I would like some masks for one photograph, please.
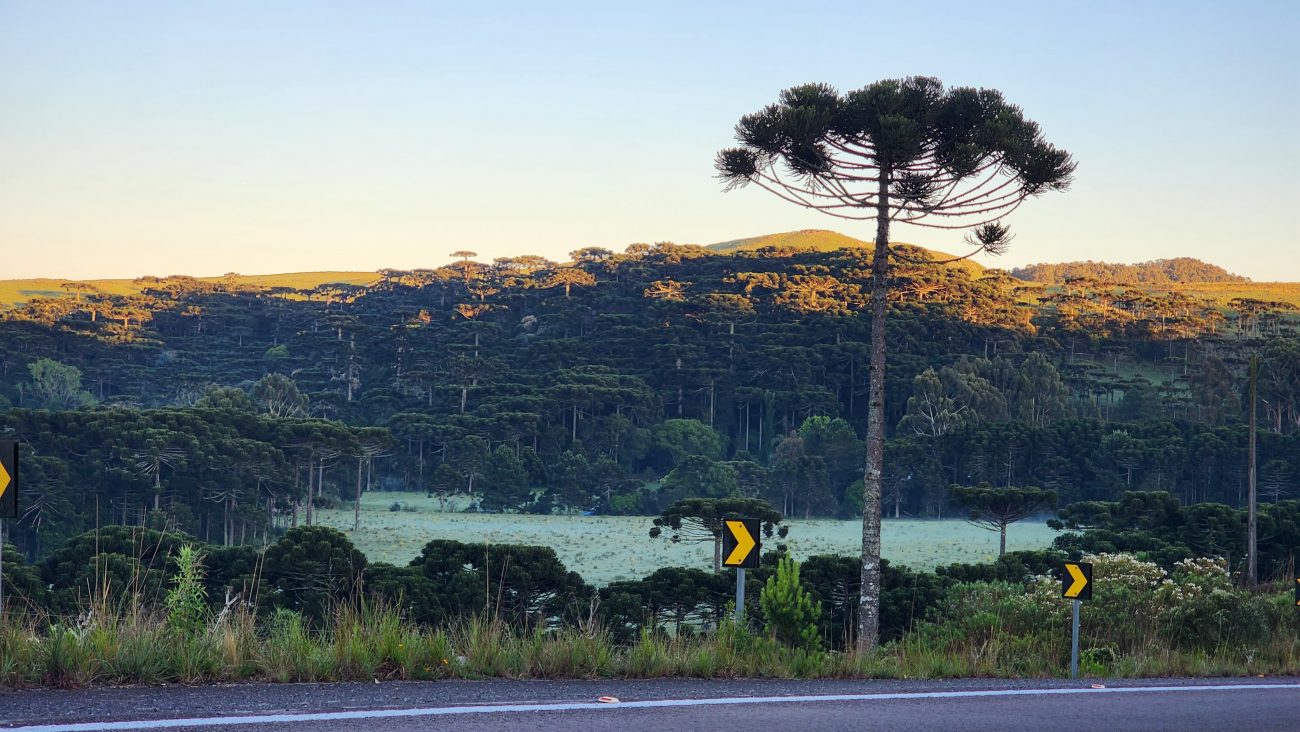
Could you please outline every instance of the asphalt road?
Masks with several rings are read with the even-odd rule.
[[[379,729],[399,731],[434,730],[664,730],[998,730],[1300,730],[1300,678],[1127,681],[788,681],[780,680],[536,681],[434,682],[428,683],[247,685],[76,690],[35,690],[0,692],[0,729],[55,732],[103,729],[254,730],[261,732],[325,732]],[[614,703],[597,701],[602,696],[618,697]]]

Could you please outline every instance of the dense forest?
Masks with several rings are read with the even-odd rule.
[[[866,416],[869,246],[831,250],[768,247],[731,251],[662,243],[578,250],[564,265],[531,255],[480,262],[468,250],[440,269],[383,270],[373,285],[327,284],[305,290],[178,277],[140,279],[138,294],[113,294],[71,283],[66,296],[37,298],[0,313],[0,435],[23,443],[23,514],[5,532],[33,560],[89,528],[115,523],[179,529],[216,544],[263,543],[366,490],[416,490],[469,497],[477,510],[654,514],[681,497],[739,495],[765,498],[787,516],[853,516],[860,509],[861,439]],[[1118,499],[1128,491],[1164,491],[1183,503],[1242,504],[1247,478],[1247,361],[1259,356],[1259,486],[1268,503],[1292,497],[1300,474],[1300,345],[1287,304],[1240,297],[1223,306],[1160,285],[1223,271],[1173,260],[1113,274],[1044,269],[1029,283],[1000,270],[923,263],[926,251],[902,246],[891,287],[886,510],[889,516],[952,516],[951,485],[1037,486],[1055,491],[1060,504]]]
[[[1192,258],[1181,257],[1134,264],[1116,264],[1101,262],[1074,262],[1055,264],[1034,264],[1012,270],[1012,274],[1021,279],[1052,284],[1061,284],[1072,279],[1092,279],[1110,284],[1125,285],[1169,285],[1177,283],[1210,282],[1248,282],[1246,278],[1231,273],[1220,267]]]

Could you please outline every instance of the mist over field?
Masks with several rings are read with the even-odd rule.
[[[439,500],[421,493],[377,492],[363,496],[361,530],[352,532],[353,510],[347,506],[320,512],[320,522],[340,530],[371,560],[403,566],[416,557],[426,542],[438,538],[470,543],[541,545],[553,548],[564,565],[595,585],[640,578],[660,567],[677,566],[711,569],[713,546],[709,543],[674,543],[665,538],[651,539],[646,535],[651,525],[649,518],[633,516],[549,516],[438,512]],[[884,521],[883,554],[891,563],[925,571],[946,564],[975,564],[993,561],[998,555],[998,534],[957,519],[900,519]],[[791,518],[788,539],[764,539],[763,550],[768,551],[783,543],[798,561],[819,554],[854,555],[860,548],[860,521]],[[1026,521],[1013,526],[1008,541],[1008,551],[1044,549],[1059,534],[1040,521]],[[394,502],[402,505],[402,511],[389,511]]]

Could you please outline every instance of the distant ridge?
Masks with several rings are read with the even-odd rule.
[[[763,235],[710,244],[707,248],[719,252],[750,251],[766,247],[804,249],[810,249],[820,251],[829,251],[843,248],[872,247],[872,243],[858,239],[830,230],[807,229],[803,230]]]
[[[73,297],[72,293],[62,286],[72,282],[88,284],[108,295],[133,295],[141,293],[148,284],[145,278],[76,280],[56,278],[33,278],[29,279],[0,280],[0,310],[7,306],[15,306],[37,297]],[[289,287],[297,289],[311,289],[326,283],[341,283],[357,285],[368,285],[378,281],[379,275],[375,272],[331,271],[252,275],[234,275],[233,280],[236,285],[259,287]],[[215,283],[226,281],[226,276],[196,277],[199,281]]]
[[[1109,284],[1148,286],[1194,283],[1250,283],[1248,278],[1231,273],[1221,267],[1194,258],[1180,257],[1168,259],[1161,259],[1135,264],[1123,264],[1087,261],[1052,264],[1041,263],[1013,269],[1011,274],[1019,279],[1051,284],[1060,284],[1072,279],[1086,278]]]
[[[705,248],[722,253],[752,251],[769,247],[776,249],[827,251],[849,248],[874,249],[874,244],[830,230],[806,229],[796,231],[776,233],[710,244]],[[955,255],[899,242],[892,242],[892,245],[907,247],[938,260],[953,259]],[[949,265],[966,271],[973,275],[980,275],[986,268],[971,260],[959,260]]]

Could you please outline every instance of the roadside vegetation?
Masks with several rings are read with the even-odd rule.
[[[744,623],[733,623],[734,574],[663,567],[642,580],[592,588],[558,562],[549,548],[433,541],[406,567],[367,563],[340,532],[321,527],[296,528],[261,554],[246,548],[202,547],[183,537],[113,526],[100,532],[98,545],[115,551],[94,553],[93,536],[58,555],[62,572],[72,563],[86,567],[85,590],[44,586],[40,567],[25,566],[13,550],[6,555],[7,609],[0,623],[0,686],[315,681],[466,678],[741,677],[823,678],[1057,677],[1068,673],[1070,610],[1052,573],[1068,555],[1056,550],[1008,553],[993,564],[947,566],[934,573],[885,566],[882,603],[883,647],[869,656],[853,651],[858,565],[854,557],[816,556],[797,564],[781,552],[769,552],[750,574]],[[1300,615],[1288,587],[1279,583],[1250,590],[1236,587],[1224,561],[1204,558],[1177,559],[1165,566],[1128,554],[1075,554],[1094,563],[1094,599],[1083,606],[1081,670],[1085,676],[1125,676],[1294,674],[1300,667]]]

